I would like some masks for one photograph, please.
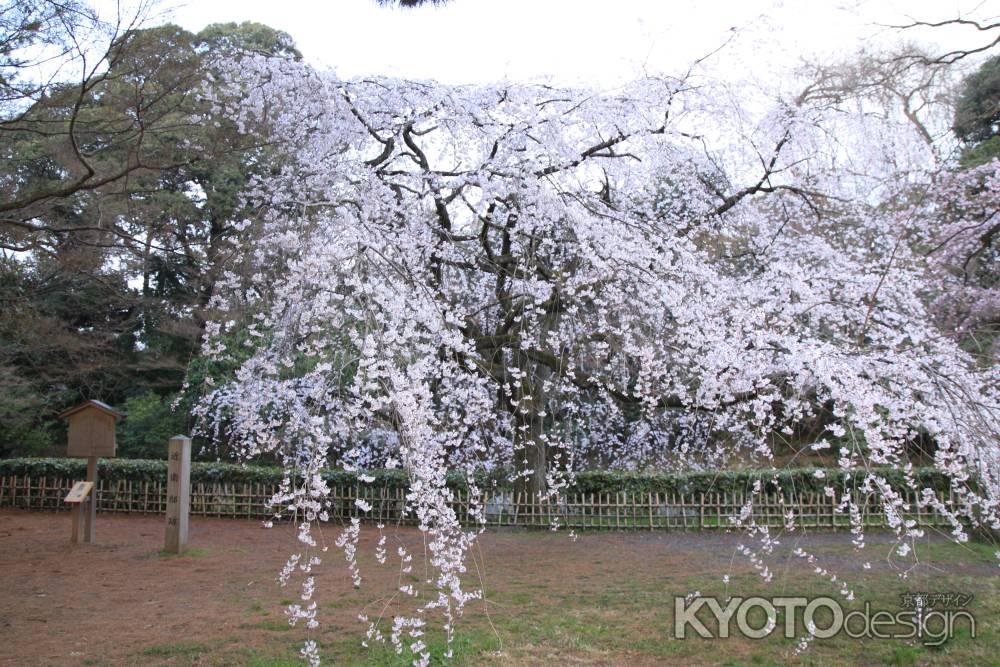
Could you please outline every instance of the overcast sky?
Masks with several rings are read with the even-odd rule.
[[[287,31],[311,63],[332,68],[343,77],[377,74],[462,83],[514,80],[548,80],[554,83],[611,86],[644,73],[671,73],[719,46],[737,29],[736,38],[713,62],[738,77],[764,78],[804,56],[845,54],[864,43],[898,38],[898,34],[877,24],[906,23],[909,17],[930,21],[961,16],[988,18],[1000,15],[1000,0],[816,0],[699,0],[453,0],[443,6],[404,10],[381,7],[372,0],[164,0],[173,9],[172,20],[194,32],[213,22],[253,20]],[[977,43],[974,29],[906,31],[911,39],[946,46]]]

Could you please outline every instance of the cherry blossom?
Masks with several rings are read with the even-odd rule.
[[[450,86],[385,78],[345,81],[291,61],[247,57],[232,76],[246,103],[223,111],[267,128],[291,155],[247,195],[262,211],[251,236],[234,239],[240,266],[227,274],[212,303],[221,324],[207,329],[205,353],[240,365],[233,381],[213,387],[199,410],[207,429],[226,429],[247,455],[280,455],[289,474],[274,502],[280,513],[296,515],[308,554],[320,550],[315,534],[330,500],[321,468],[403,467],[410,479],[406,508],[425,534],[430,580],[398,592],[417,601],[411,615],[397,614],[387,632],[367,615],[368,635],[430,659],[421,635],[430,615],[438,614],[450,639],[457,615],[481,593],[464,588],[465,555],[482,528],[483,508],[473,500],[473,518],[456,515],[446,471],[472,472],[481,467],[510,469],[513,482],[543,502],[554,501],[582,467],[701,469],[733,464],[773,467],[776,435],[794,436],[819,423],[813,450],[835,452],[842,470],[897,465],[912,482],[921,506],[951,518],[958,540],[971,528],[998,529],[998,372],[963,350],[954,331],[996,311],[996,290],[956,295],[962,256],[977,255],[985,225],[996,225],[996,165],[946,177],[938,152],[907,119],[810,95],[784,96],[723,84],[694,67],[679,77],[647,77],[610,92],[539,85]],[[880,500],[903,557],[921,531],[903,516],[915,510],[874,471],[859,490]],[[913,481],[907,450],[919,437],[934,441],[934,464],[953,479],[954,503]],[[766,561],[780,537],[751,519],[759,483],[732,524],[759,541],[740,550],[765,580],[774,576]],[[858,511],[841,476],[826,475],[827,494],[842,499],[857,550],[865,549]],[[357,586],[362,580],[356,557],[360,523],[355,519],[338,537]],[[303,571],[305,602],[315,597],[309,557],[290,560],[282,578]],[[851,599],[854,593],[837,575],[816,564],[816,572]],[[295,605],[291,616],[315,622],[314,605]],[[240,349],[229,349],[233,326],[246,332]],[[945,311],[960,314],[952,330],[940,324]],[[318,660],[314,643],[303,654]]]

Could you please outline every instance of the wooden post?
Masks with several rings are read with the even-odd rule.
[[[654,511],[653,494],[649,492],[648,497],[648,504],[649,528],[651,532],[654,528]]]
[[[85,517],[88,511],[87,506],[88,501],[92,499],[93,482],[76,482],[65,498],[63,502],[73,504],[72,518],[71,544],[78,544],[82,537],[86,542]]]
[[[82,526],[84,522],[85,507],[86,503],[77,503],[71,511],[72,530],[71,535],[71,544],[78,544],[80,540],[80,536],[83,531]]]
[[[165,552],[181,554],[187,547],[189,513],[190,509],[190,479],[191,439],[185,436],[176,436],[170,439],[168,447],[168,471]]]
[[[98,474],[98,459],[95,455],[87,458],[87,481],[93,484],[89,497],[85,502],[86,506],[84,510],[85,518],[85,523],[83,535],[83,542],[88,543],[94,543],[96,538],[96,509],[99,483]]]

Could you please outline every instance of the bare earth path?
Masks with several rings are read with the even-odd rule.
[[[864,559],[852,552],[848,534],[817,533],[798,543],[821,555],[825,566],[858,585],[859,598],[897,606],[900,592],[969,590],[977,595],[971,608],[980,620],[979,637],[956,640],[944,649],[929,650],[916,644],[839,640],[800,659],[793,654],[794,640],[673,640],[672,597],[697,591],[724,596],[723,574],[730,573],[729,595],[831,594],[833,588],[808,575],[801,559],[776,557],[776,582],[763,585],[744,559],[732,557],[740,536],[720,533],[590,533],[573,540],[564,533],[506,531],[485,533],[470,565],[469,584],[484,583],[488,602],[476,602],[459,622],[455,664],[744,664],[781,664],[788,660],[810,663],[909,664],[996,664],[1000,571],[985,545],[953,546],[940,539],[928,539],[922,562],[905,581],[898,578],[888,536],[872,534]],[[0,665],[289,665],[307,631],[287,626],[282,607],[298,597],[295,589],[278,587],[275,576],[297,545],[291,525],[265,529],[257,522],[192,518],[190,540],[193,551],[185,557],[163,557],[163,517],[99,515],[97,546],[69,546],[69,515],[3,510],[0,521]],[[386,650],[367,651],[358,645],[364,628],[355,618],[362,609],[375,615],[399,583],[418,579],[422,565],[415,558],[417,577],[400,579],[397,560],[380,569],[373,560],[377,530],[365,526],[359,548],[365,582],[361,590],[353,590],[340,551],[332,547],[317,579],[322,627],[318,637],[330,662],[353,664],[392,664],[399,659]],[[421,553],[421,535],[409,527],[387,529],[390,562],[399,543]],[[873,570],[863,572],[860,563],[870,557]],[[797,541],[790,535],[784,541],[789,550]]]

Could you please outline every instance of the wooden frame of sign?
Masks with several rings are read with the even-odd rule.
[[[58,417],[68,421],[68,435],[67,456],[73,458],[87,458],[87,482],[92,485],[85,500],[78,502],[74,514],[72,542],[76,544],[80,537],[81,528],[78,524],[78,514],[83,517],[82,542],[91,543],[95,542],[96,526],[96,509],[99,486],[98,473],[98,458],[103,457],[113,457],[116,451],[115,424],[126,415],[101,401],[91,400],[59,413]]]

